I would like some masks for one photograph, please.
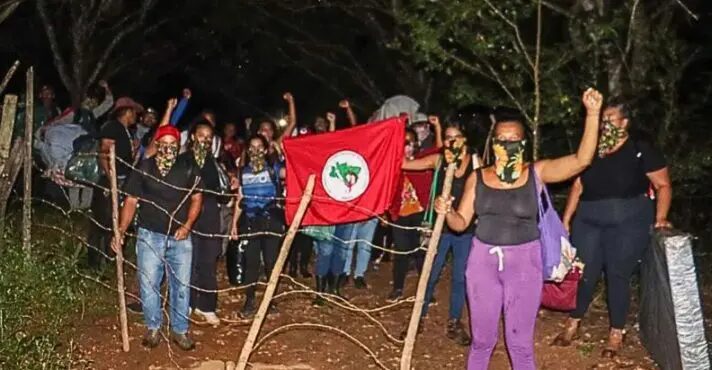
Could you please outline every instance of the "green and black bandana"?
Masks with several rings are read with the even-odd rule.
[[[523,167],[526,142],[525,140],[505,141],[494,139],[493,142],[493,149],[495,157],[495,166],[496,174],[501,181],[508,184],[513,184],[521,175]]]
[[[602,128],[599,136],[598,151],[599,157],[603,157],[610,153],[622,140],[626,138],[628,134],[626,130],[615,125],[608,119],[604,119]]]
[[[213,142],[209,141],[202,142],[195,140],[192,145],[192,149],[196,163],[202,168],[204,166],[206,158],[210,154]]]

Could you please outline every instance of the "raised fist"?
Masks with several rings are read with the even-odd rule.
[[[603,102],[603,98],[602,94],[593,88],[588,88],[583,94],[582,101],[588,112],[597,112],[601,109]]]
[[[177,105],[177,100],[176,98],[172,98],[168,100],[167,105],[167,109],[170,110],[174,110]]]
[[[440,124],[439,117],[434,115],[430,115],[432,116],[428,116],[428,122],[434,126],[440,126]]]

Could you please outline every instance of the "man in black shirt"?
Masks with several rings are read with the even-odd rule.
[[[99,132],[100,150],[98,161],[102,175],[99,181],[98,188],[94,189],[92,197],[91,208],[95,221],[90,223],[89,238],[88,261],[89,267],[99,269],[103,266],[104,256],[109,253],[109,243],[111,239],[111,201],[109,197],[109,152],[111,145],[115,147],[116,161],[116,170],[117,184],[121,187],[130,169],[124,163],[133,163],[134,151],[129,128],[135,124],[137,115],[143,111],[143,107],[130,98],[122,97],[117,100],[112,111],[112,119],[105,123]]]
[[[141,205],[138,214],[138,227],[136,247],[140,294],[143,305],[143,317],[148,330],[143,340],[143,345],[152,349],[158,345],[161,337],[159,333],[163,318],[161,306],[160,288],[167,263],[169,272],[167,278],[170,296],[171,339],[183,350],[192,350],[195,344],[187,335],[188,325],[191,270],[192,264],[192,245],[190,233],[202,207],[202,194],[191,189],[203,188],[199,170],[190,153],[178,154],[180,133],[173,126],[163,126],[157,130],[155,139],[157,148],[155,156],[141,161],[137,170],[131,173],[124,188],[127,195],[120,216],[120,226],[121,240],[112,240],[112,247],[116,252],[123,243],[123,236],[133,220],[139,201]]]

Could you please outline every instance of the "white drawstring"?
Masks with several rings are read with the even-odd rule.
[[[489,253],[490,255],[495,254],[498,256],[498,271],[503,271],[504,265],[503,266],[504,260],[504,255],[503,251],[501,247],[493,247],[489,249]]]

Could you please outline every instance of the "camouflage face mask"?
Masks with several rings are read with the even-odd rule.
[[[157,166],[161,175],[165,177],[175,162],[178,154],[178,143],[164,143],[158,142],[156,145],[157,151],[155,157]]]
[[[493,147],[495,158],[495,166],[496,174],[501,181],[508,184],[513,184],[521,176],[524,160],[524,153],[526,144],[526,140],[505,141],[494,139],[493,142]]]
[[[598,151],[599,157],[603,157],[610,153],[621,141],[627,137],[627,131],[613,124],[610,119],[603,119],[603,125],[599,136]]]
[[[204,141],[202,142],[195,140],[192,145],[192,151],[194,155],[195,160],[199,167],[203,167],[205,163],[206,157],[210,154],[212,147],[212,141],[210,140]]]
[[[248,154],[250,162],[250,166],[251,166],[254,173],[258,173],[264,170],[266,165],[265,151],[261,150],[249,149]]]

